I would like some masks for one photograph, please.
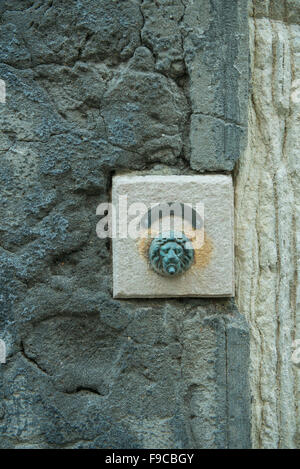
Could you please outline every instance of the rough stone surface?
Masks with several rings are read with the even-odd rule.
[[[252,94],[249,107],[249,137],[247,150],[240,161],[236,178],[236,247],[237,301],[240,311],[248,320],[251,331],[251,349],[252,441],[255,448],[296,448],[300,445],[299,395],[300,371],[292,361],[293,341],[300,338],[299,282],[300,182],[299,176],[300,128],[299,122],[300,98],[300,3],[293,1],[254,1],[250,17],[252,71]]]
[[[249,447],[249,396],[247,386],[248,344],[247,326],[231,300],[155,300],[121,301],[112,299],[111,247],[109,241],[96,238],[96,209],[99,203],[109,201],[112,175],[121,170],[154,170],[159,173],[188,174],[198,171],[229,171],[243,146],[235,137],[246,124],[243,114],[247,106],[247,14],[245,1],[209,1],[69,0],[1,0],[0,5],[0,78],[6,82],[7,102],[0,105],[0,176],[1,190],[0,219],[0,338],[5,341],[8,353],[6,365],[0,365],[0,446],[6,448],[197,448]]]
[[[87,312],[85,305],[70,306],[71,313],[53,314],[55,291],[52,291],[53,303],[43,307],[44,317],[36,321],[23,320],[20,350],[7,364],[1,393],[4,417],[0,424],[1,434],[1,447],[31,447],[36,443],[39,447],[102,448],[208,448],[243,447],[249,443],[249,416],[243,411],[248,409],[245,366],[247,366],[247,332],[245,324],[230,302],[213,303],[206,300],[184,304],[158,301],[141,305],[132,303],[125,305],[98,295],[94,311]],[[68,304],[67,292],[61,293],[60,305]],[[233,334],[238,338],[229,339],[230,352],[225,339]],[[241,426],[245,435],[235,434]],[[238,361],[231,355],[238,351]],[[227,387],[228,378],[234,391]],[[46,295],[37,290],[35,295]]]
[[[143,203],[147,209],[151,209],[151,204],[159,204],[169,201],[187,202],[195,208],[201,203],[201,217],[203,211],[204,229],[203,244],[209,244],[210,248],[203,246],[201,255],[206,260],[205,264],[195,261],[189,270],[183,274],[175,278],[162,277],[151,269],[146,255],[141,254],[138,242],[139,238],[125,237],[117,235],[113,240],[113,266],[114,294],[116,298],[149,297],[193,297],[234,296],[234,278],[233,263],[234,259],[233,238],[233,189],[231,176],[220,175],[190,176],[132,176],[117,176],[113,178],[113,189],[112,200],[118,214],[119,197],[127,196],[127,203],[129,208],[133,203]],[[128,226],[134,217],[128,217]]]
[[[244,147],[246,134],[247,120],[248,76],[248,25],[247,8],[248,0],[219,0],[215,1],[205,0],[198,2],[187,2],[184,19],[187,29],[184,35],[184,44],[185,60],[190,79],[191,88],[190,95],[192,114],[190,130],[191,148],[191,168],[200,171],[232,170]]]

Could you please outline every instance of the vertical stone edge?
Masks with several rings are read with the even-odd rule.
[[[227,379],[226,366],[227,368],[226,347],[226,333],[224,317],[222,314],[216,323],[216,327],[217,341],[216,345],[217,349],[217,354],[215,367],[216,383],[217,394],[216,401],[216,422],[215,443],[216,449],[227,449]]]
[[[191,5],[187,8],[185,22],[194,29],[193,34],[187,34],[184,42],[185,58],[191,81],[191,101],[192,111],[190,137],[191,145],[191,168],[197,171],[232,171],[246,145],[247,137],[247,111],[250,70],[249,49],[249,33],[248,20],[249,0],[217,0],[213,6],[207,1],[203,0],[200,6]],[[195,24],[199,8],[204,9],[200,24]],[[197,30],[201,30],[201,35],[197,34]],[[207,90],[203,97],[203,89]]]
[[[249,328],[246,318],[239,311],[233,298],[231,314],[225,316],[226,389],[226,449],[245,449],[252,448],[251,433],[251,398],[249,370],[250,366],[250,335]],[[236,49],[236,57],[230,57],[231,66],[236,69],[237,87],[234,98],[230,92],[229,88],[233,89],[231,81],[226,72],[226,96],[230,97],[226,100],[225,113],[227,120],[224,147],[226,160],[230,159],[231,147],[233,147],[233,153],[238,155],[238,159],[234,158],[234,164],[238,162],[247,145],[248,109],[248,100],[251,76],[249,26],[248,21],[250,5],[250,0],[237,0],[235,7],[230,0],[225,0],[224,5],[224,11],[228,8],[228,12],[236,12],[235,26],[234,30],[225,26],[227,40],[234,41]],[[235,103],[234,114],[230,116],[230,101]],[[234,244],[235,242],[235,230],[234,232]],[[233,189],[235,190],[235,183]]]
[[[230,316],[225,318],[226,352],[226,391],[227,413],[227,445],[228,449],[247,449],[252,447],[251,440],[251,402],[249,378],[250,352],[250,338],[248,325],[244,317],[240,314],[234,305],[235,313],[234,317]]]

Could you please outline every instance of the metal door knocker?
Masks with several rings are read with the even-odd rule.
[[[167,233],[161,233],[155,238],[153,240],[150,246],[149,253],[149,258],[150,264],[154,271],[163,276],[174,277],[186,272],[191,266],[194,260],[194,250],[191,241],[182,233],[171,231]]]

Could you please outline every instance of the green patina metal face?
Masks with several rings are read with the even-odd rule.
[[[149,258],[150,264],[154,271],[161,275],[169,277],[175,277],[187,271],[191,266],[194,260],[194,250],[191,241],[182,233],[170,231],[169,233],[163,233],[157,236],[151,243],[149,251]]]

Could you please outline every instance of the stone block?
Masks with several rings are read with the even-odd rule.
[[[116,209],[116,217],[113,242],[113,263],[114,297],[119,298],[142,297],[205,297],[234,296],[233,252],[233,190],[231,177],[223,175],[195,176],[139,176],[125,175],[114,177],[112,201]],[[141,228],[134,240],[130,233],[119,232],[121,226],[119,216],[125,210],[122,201],[127,195],[127,209],[129,214],[135,203],[144,204],[144,213],[141,208],[140,220],[152,206],[169,202],[177,202],[191,205],[202,211],[201,215],[204,219],[204,226],[196,233],[200,236],[193,239],[193,245],[195,254],[194,263],[186,272],[171,278],[160,275],[151,268],[148,258],[148,253],[151,241],[156,235],[155,228],[153,233],[146,232]],[[128,229],[133,221],[133,217],[129,215],[126,222]]]

